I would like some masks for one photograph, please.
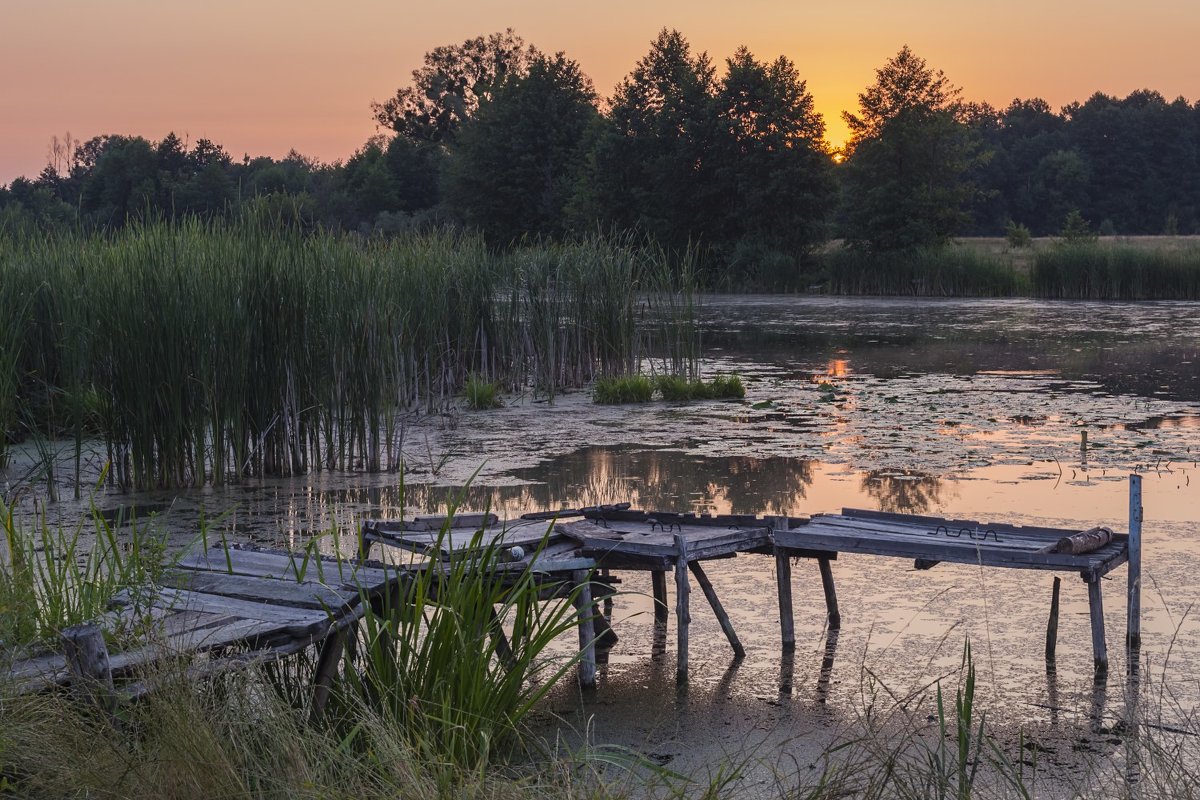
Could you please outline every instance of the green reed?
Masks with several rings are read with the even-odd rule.
[[[15,312],[0,323],[0,427],[20,427],[18,408],[44,438],[73,437],[77,455],[90,435],[103,437],[117,483],[141,488],[231,481],[246,475],[290,475],[314,469],[397,469],[400,415],[408,410],[449,408],[470,374],[515,390],[531,387],[549,397],[601,375],[633,371],[642,358],[660,353],[673,362],[695,357],[690,276],[663,253],[627,238],[595,236],[565,243],[533,243],[501,256],[488,250],[480,236],[444,231],[384,240],[296,229],[289,221],[254,210],[230,222],[147,223],[104,236],[67,233],[35,239],[0,233],[0,301]]]
[[[828,279],[829,291],[837,294],[870,295],[957,296],[995,297],[1024,295],[1028,292],[1028,278],[997,257],[968,248],[950,247],[891,252],[870,253],[847,248],[831,251],[822,257],[822,265]]]
[[[1181,249],[1149,249],[1098,242],[1082,242],[1059,245],[1038,251],[1035,257],[1032,277],[1035,292],[1040,296],[1054,298],[1121,300],[1165,299],[1200,299],[1200,246]]]

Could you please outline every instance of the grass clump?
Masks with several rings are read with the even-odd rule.
[[[636,375],[602,377],[596,380],[593,389],[593,401],[600,404],[625,404],[649,402],[652,398],[655,386],[648,376]]]
[[[678,375],[663,375],[656,380],[655,385],[662,398],[667,401],[717,400],[740,399],[745,398],[745,387],[738,375],[718,376],[706,383],[702,380],[690,380]]]
[[[33,531],[16,523],[12,509],[0,502],[0,530],[3,534],[4,553],[0,554],[0,649],[19,650],[53,641],[64,628],[94,619],[107,610],[110,602],[120,591],[149,585],[165,564],[165,540],[134,525],[130,537],[118,536],[112,524],[93,509],[90,530],[84,521],[72,529],[52,528],[43,522]]]
[[[502,407],[503,404],[499,397],[500,385],[496,382],[487,381],[473,372],[465,381],[463,392],[468,408],[472,410],[488,410]]]

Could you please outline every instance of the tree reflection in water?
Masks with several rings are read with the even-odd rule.
[[[793,513],[801,507],[813,478],[811,461],[782,457],[759,458],[746,456],[711,457],[670,449],[649,449],[633,446],[584,448],[530,468],[513,470],[509,475],[525,483],[511,486],[473,487],[466,492],[467,507],[526,511],[625,502],[639,508],[687,511],[702,513],[772,514]],[[410,485],[406,504],[432,511],[443,503],[451,490]]]
[[[942,482],[939,478],[911,470],[898,471],[894,470],[873,470],[864,475],[861,482],[862,488],[866,493],[878,502],[880,511],[893,513],[924,514],[941,504]]]

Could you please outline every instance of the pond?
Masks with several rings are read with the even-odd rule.
[[[468,509],[516,513],[614,502],[681,511],[806,514],[850,507],[1077,528],[1101,524],[1126,529],[1128,473],[1144,475],[1143,676],[1156,690],[1163,725],[1185,722],[1200,702],[1194,665],[1200,657],[1200,627],[1191,610],[1197,594],[1193,568],[1200,551],[1200,307],[1171,302],[1125,304],[1020,300],[849,299],[820,297],[707,296],[700,309],[704,376],[737,372],[748,387],[745,401],[599,407],[583,392],[554,398],[508,397],[502,410],[410,417],[401,428],[405,475],[319,473],[300,480],[266,480],[186,492],[98,495],[93,501],[110,517],[135,507],[185,538],[202,512],[234,538],[294,546],[314,532],[363,517],[436,509],[452,494]],[[803,562],[795,568],[798,644],[794,659],[780,655],[773,562],[751,556],[714,564],[709,572],[749,653],[735,663],[712,616],[694,610],[692,683],[682,695],[674,687],[673,648],[654,639],[645,574],[626,577],[613,614],[618,635],[594,698],[565,687],[553,696],[552,710],[584,739],[623,742],[682,772],[701,767],[718,751],[732,758],[746,750],[772,764],[772,753],[815,751],[881,708],[928,700],[939,678],[956,687],[965,641],[971,641],[982,700],[1007,747],[1019,749],[1017,731],[1036,739],[1045,762],[1077,771],[1080,753],[1119,763],[1121,750],[1111,732],[1122,708],[1124,568],[1105,581],[1111,685],[1093,687],[1085,585],[1065,575],[1056,672],[1047,672],[1042,653],[1052,577],[1047,573],[943,565],[921,573],[902,560],[844,556],[833,565],[844,617],[840,636],[827,638],[816,566]],[[78,519],[81,506],[67,500],[48,507],[51,517]],[[9,491],[21,472],[20,458],[8,471]],[[35,493],[28,491],[18,507],[28,512]]]

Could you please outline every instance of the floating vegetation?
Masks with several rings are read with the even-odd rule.
[[[301,230],[264,214],[248,214],[228,223],[135,224],[113,235],[26,236],[0,233],[0,394],[0,434],[23,426],[49,438],[73,437],[77,454],[86,436],[102,437],[118,485],[142,488],[225,482],[244,476],[300,474],[314,469],[398,470],[403,412],[447,408],[473,373],[485,384],[533,391],[551,399],[564,388],[584,385],[599,375],[629,373],[646,359],[661,358],[664,370],[694,373],[697,356],[690,255],[679,259],[630,238],[595,236],[568,243],[534,244],[497,256],[476,236],[443,231],[384,240]]]

